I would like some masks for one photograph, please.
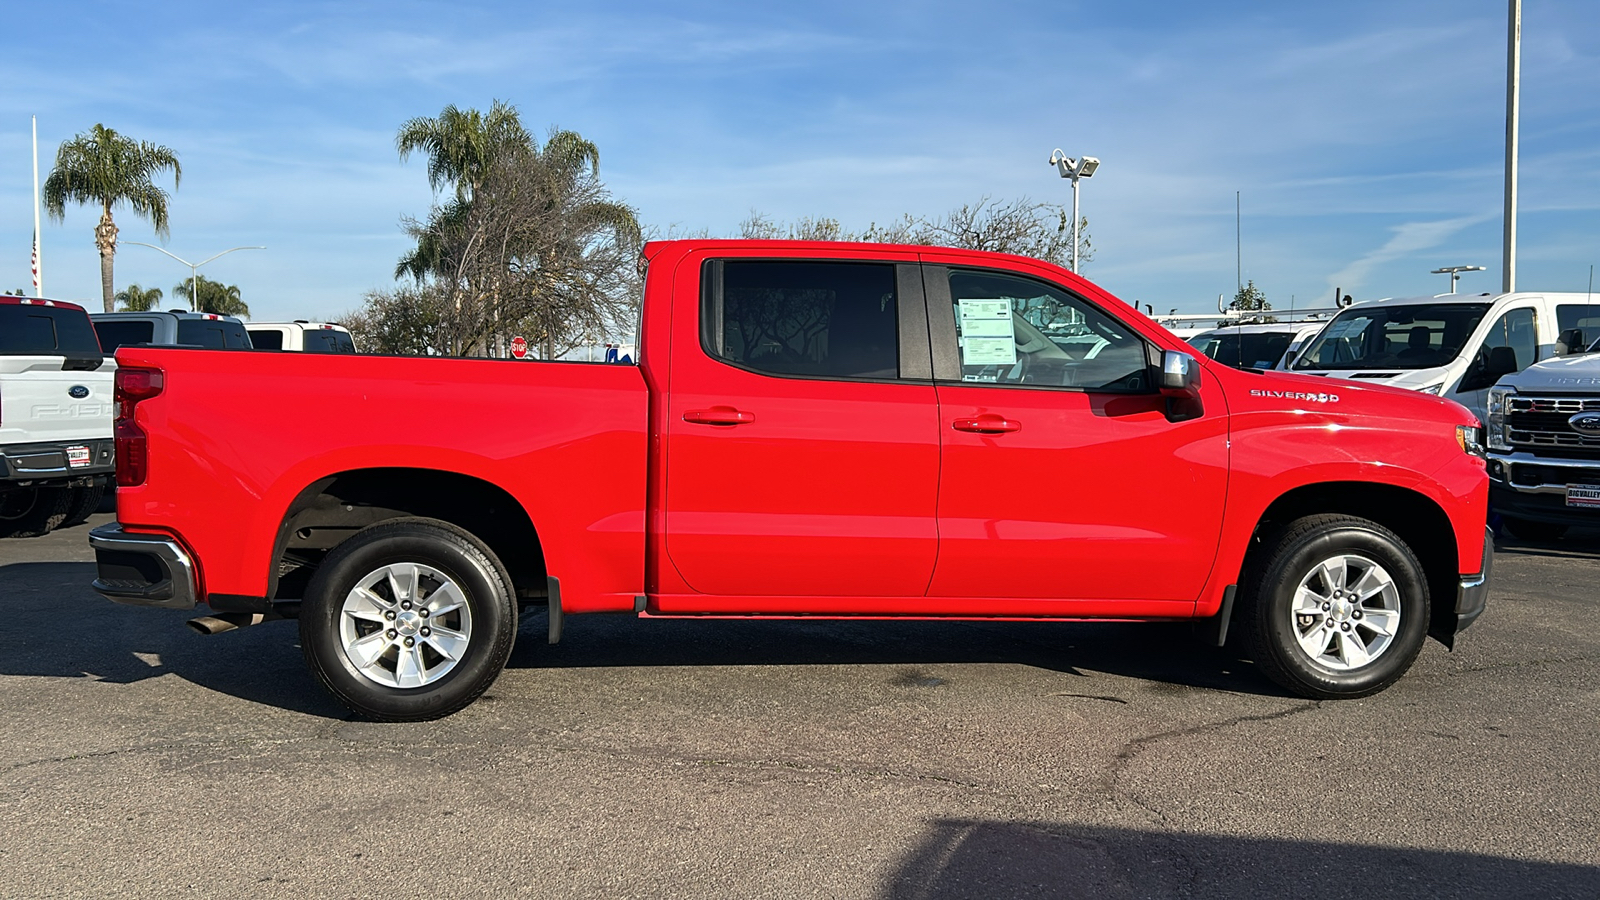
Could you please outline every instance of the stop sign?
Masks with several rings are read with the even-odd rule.
[[[526,358],[528,351],[528,345],[525,339],[521,335],[512,337],[510,344],[511,355],[518,360]]]

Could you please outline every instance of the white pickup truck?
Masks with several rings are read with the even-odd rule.
[[[254,349],[322,353],[356,353],[352,336],[347,328],[339,324],[302,320],[285,323],[268,323],[250,322],[247,327]]]
[[[80,523],[96,510],[114,469],[113,400],[114,360],[104,355],[85,309],[73,303],[0,295],[0,537],[40,536],[60,526]]]
[[[1507,530],[1517,537],[1533,540],[1554,540],[1574,525],[1600,526],[1600,341],[1596,341],[1587,352],[1546,360],[1503,378],[1488,392],[1486,424],[1492,509],[1500,514]]]

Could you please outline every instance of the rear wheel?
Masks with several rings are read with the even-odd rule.
[[[473,535],[448,523],[427,519],[400,519],[365,528],[330,552],[308,585],[299,620],[303,651],[315,675],[341,702],[367,717],[387,721],[416,721],[443,717],[466,707],[489,687],[505,665],[515,636],[518,614],[510,578],[492,552]]]
[[[1427,633],[1430,595],[1420,562],[1399,537],[1379,524],[1352,516],[1321,515],[1298,519],[1276,536],[1246,579],[1247,589],[1242,614],[1252,657],[1267,676],[1294,693],[1316,699],[1354,698],[1377,693],[1397,681],[1412,665]]]
[[[35,486],[9,491],[0,495],[0,537],[35,537],[47,534],[64,522],[69,511],[72,495],[70,488],[55,486]]]
[[[1554,541],[1563,536],[1568,529],[1568,525],[1511,518],[1503,518],[1504,527],[1510,534],[1519,539],[1531,541]]]
[[[105,492],[105,478],[95,478],[90,486],[72,488],[69,508],[61,527],[66,527],[82,524],[91,515],[97,511]]]

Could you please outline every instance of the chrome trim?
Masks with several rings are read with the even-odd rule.
[[[130,533],[124,531],[119,523],[111,523],[94,528],[88,536],[92,549],[154,556],[162,564],[168,579],[142,589],[125,589],[106,584],[97,578],[92,586],[96,592],[115,602],[132,605],[176,609],[192,609],[197,603],[195,570],[190,556],[177,542],[163,535]]]
[[[1503,477],[1490,476],[1496,483],[1524,494],[1565,494],[1567,482],[1526,485],[1516,483],[1513,477],[1513,467],[1520,464],[1600,472],[1600,460],[1571,460],[1542,457],[1523,451],[1506,452],[1502,451],[1490,451],[1488,459],[1500,462],[1503,470]]]

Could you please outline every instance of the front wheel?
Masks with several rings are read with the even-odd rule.
[[[447,716],[469,705],[494,682],[507,661],[517,628],[517,607],[509,576],[489,548],[468,532],[436,519],[399,519],[368,526],[331,551],[308,585],[299,620],[303,652],[314,674],[340,701],[365,717],[385,721],[419,721]]]
[[[1397,681],[1416,660],[1427,632],[1430,607],[1428,585],[1420,563],[1399,537],[1379,524],[1353,516],[1321,515],[1298,519],[1277,535],[1248,576],[1242,614],[1251,655],[1269,678],[1298,695],[1316,699],[1354,698],[1377,693]]]

